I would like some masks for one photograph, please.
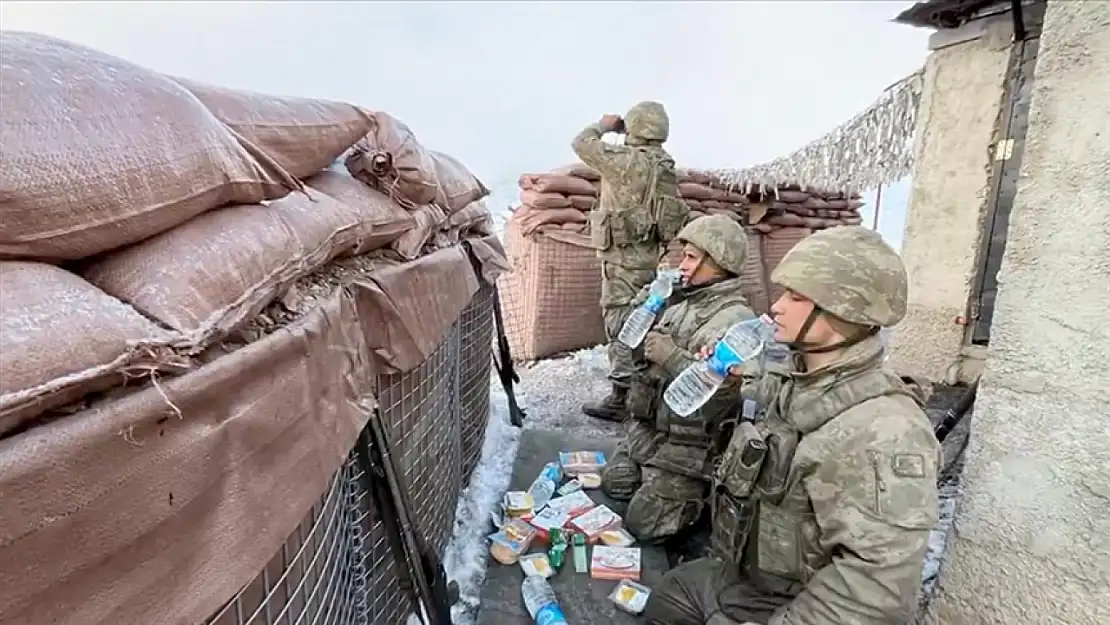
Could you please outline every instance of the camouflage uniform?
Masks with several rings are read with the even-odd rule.
[[[678,199],[677,178],[674,160],[661,146],[669,134],[669,120],[662,105],[655,102],[642,102],[631,108],[625,118],[626,145],[612,145],[601,141],[606,130],[599,124],[590,125],[573,140],[572,147],[581,161],[598,171],[602,177],[598,206],[590,214],[591,239],[602,264],[602,292],[600,301],[608,342],[612,393],[599,404],[583,406],[584,411],[592,416],[614,420],[622,420],[625,395],[634,366],[631,352],[615,339],[630,311],[629,304],[643,286],[650,283],[668,244],[688,219],[688,207]]]
[[[843,348],[835,362],[810,372],[790,374],[760,421],[739,423],[714,477],[713,558],[693,561],[668,572],[649,600],[645,613],[648,623],[672,625],[757,622],[769,625],[900,625],[912,618],[929,531],[938,519],[937,472],[941,462],[940,449],[917,396],[897,377],[883,369],[884,350],[876,328],[893,326],[905,316],[907,280],[902,260],[874,232],[858,227],[839,227],[814,234],[787,253],[771,280],[814,301],[820,313],[869,330],[860,341]]]
[[[629,419],[625,421],[626,435],[602,474],[602,489],[617,500],[631,500],[625,518],[626,528],[642,542],[651,543],[671,536],[698,520],[707,495],[717,434],[727,419],[735,413],[740,387],[723,388],[707,405],[686,419],[675,415],[661,398],[669,382],[694,361],[697,350],[722,334],[729,326],[754,317],[741,292],[739,274],[743,269],[748,244],[741,226],[725,216],[706,216],[692,222],[676,238],[701,250],[729,275],[713,282],[681,289],[665,309],[653,331],[670,337],[675,347],[664,361],[639,370],[633,375],[628,400]],[[644,301],[649,287],[645,287],[634,302]]]

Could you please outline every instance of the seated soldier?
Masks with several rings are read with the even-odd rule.
[[[676,417],[661,398],[669,382],[697,359],[697,350],[734,324],[755,317],[740,292],[740,278],[747,251],[747,238],[740,224],[724,216],[704,216],[686,225],[676,238],[685,245],[679,269],[683,282],[643,342],[643,359],[648,364],[632,378],[628,400],[629,417],[624,423],[626,435],[602,474],[602,488],[614,499],[630,501],[625,518],[626,528],[644,544],[662,541],[695,522],[702,512],[712,469],[714,438],[724,419],[734,413],[739,395],[739,387],[724,388],[701,409],[687,418]],[[646,287],[633,304],[638,306],[647,296]]]
[[[940,448],[917,394],[883,366],[884,350],[878,330],[896,325],[906,314],[907,276],[900,258],[876,233],[861,227],[837,227],[814,234],[796,245],[773,272],[772,280],[787,290],[772,306],[778,341],[791,345],[795,371],[789,374],[759,420],[739,422],[714,474],[712,546],[715,557],[689,562],[668,572],[649,598],[644,614],[648,623],[659,625],[902,625],[914,615],[929,532],[938,518],[937,472],[941,462]]]

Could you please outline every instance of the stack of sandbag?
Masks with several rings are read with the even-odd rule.
[[[413,213],[417,224],[401,252],[403,257],[414,258],[412,251],[437,242],[436,233],[442,231],[455,231],[462,225],[480,223],[483,230],[492,231],[492,221],[482,204],[480,209],[474,206],[488,196],[490,191],[464,164],[449,155],[429,149],[422,145],[408,126],[398,119],[384,112],[367,113],[374,119],[371,131],[354,145],[344,159],[346,167],[354,177],[391,198]],[[465,215],[457,215],[469,208]]]
[[[404,204],[352,176],[336,159],[380,129],[377,116],[349,104],[300,98],[284,98],[233,90],[165,76],[95,50],[40,34],[1,32],[0,53],[6,65],[0,75],[0,288],[0,437],[40,414],[136,377],[179,372],[192,366],[191,356],[254,316],[299,278],[340,257],[375,252],[406,260],[490,229],[490,214],[482,201],[486,189],[455,160],[456,179],[423,171],[438,191],[428,205]],[[406,149],[428,152],[412,138]],[[454,183],[468,176],[469,193]]]
[[[605,335],[599,309],[600,293],[600,263],[589,239],[587,213],[597,200],[598,175],[584,165],[570,165],[545,174],[527,174],[520,177],[521,201],[506,224],[505,245],[512,270],[500,276],[499,285],[507,335],[514,359],[529,361],[592,346],[605,341]]]
[[[526,174],[519,177],[520,203],[507,224],[506,245],[514,269],[501,277],[502,303],[514,356],[522,360],[531,360],[595,345],[605,340],[599,305],[601,267],[589,242],[588,212],[598,203],[601,176],[580,162],[542,174]],[[749,238],[749,253],[743,278],[743,289],[755,311],[766,312],[782,290],[770,283],[770,273],[796,243],[815,231],[839,225],[861,224],[859,196],[792,185],[738,189],[729,187],[708,173],[680,168],[678,192],[690,209],[691,220],[708,214],[725,215],[743,226]],[[665,262],[675,267],[681,258],[681,247],[676,240],[670,245]]]

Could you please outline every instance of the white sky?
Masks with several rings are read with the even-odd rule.
[[[426,145],[458,156],[495,189],[527,170],[543,170],[572,160],[569,143],[574,134],[606,112],[622,113],[638,100],[655,99],[666,104],[672,119],[671,151],[682,166],[738,168],[780,156],[820,136],[870,103],[884,88],[923,64],[928,32],[894,24],[889,21],[912,2],[863,1],[769,2],[451,2],[218,2],[5,2],[0,5],[0,28],[44,32],[82,43],[161,71],[227,86],[274,93],[340,99],[392,113],[407,122]]]

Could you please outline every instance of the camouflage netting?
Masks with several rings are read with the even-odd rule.
[[[145,625],[158,622],[270,625],[274,623],[399,624],[413,610],[380,521],[351,458],[358,435],[376,408],[390,437],[415,524],[431,547],[442,550],[449,537],[459,494],[478,458],[489,410],[494,279],[506,266],[501,244],[490,233],[485,186],[459,161],[424,147],[399,119],[344,103],[247,93],[168,77],[100,52],[39,34],[1,33],[0,100],[4,101],[0,162],[0,436],[0,623]]]
[[[772,187],[782,184],[794,184],[850,193],[870,189],[899,180],[911,172],[913,164],[913,142],[923,84],[923,71],[919,70],[891,86],[867,109],[821,138],[787,156],[763,165],[735,170],[716,170],[710,173],[727,187],[748,190],[755,186]]]

